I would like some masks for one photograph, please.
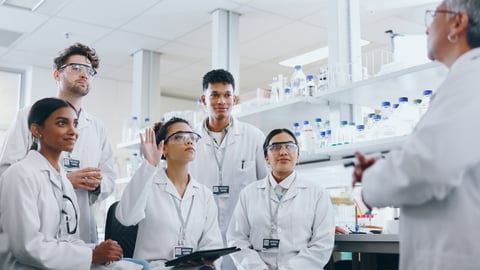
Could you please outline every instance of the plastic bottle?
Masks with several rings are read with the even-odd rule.
[[[328,87],[327,74],[327,69],[321,69],[319,72],[318,77],[318,81],[317,90],[315,96],[321,95]]]
[[[296,96],[303,95],[306,91],[306,77],[302,70],[302,66],[297,64],[294,68],[294,72],[291,77],[291,86],[292,96]]]
[[[138,118],[137,116],[133,116],[131,119],[128,129],[128,141],[136,140],[138,138],[139,126]]]
[[[314,123],[314,131],[316,138],[316,143],[317,147],[319,147],[321,143],[321,134],[319,134],[323,131],[323,127],[322,120],[321,118],[315,118]]]
[[[422,115],[428,110],[433,92],[432,90],[426,89],[428,90],[424,90],[422,94],[422,102],[421,109],[422,107],[421,113]]]
[[[398,135],[402,135],[409,134],[415,125],[416,114],[414,110],[410,105],[408,102],[408,97],[400,97],[399,100],[399,105],[397,109],[397,121],[396,126],[398,127],[398,131],[397,133]]]
[[[300,124],[298,122],[294,122],[293,125],[293,132],[295,136],[298,143],[299,147],[301,151],[304,151],[304,149],[302,145],[302,141],[300,128]]]
[[[134,152],[130,158],[127,158],[127,175],[128,177],[132,177],[133,175],[139,167],[140,165],[140,160],[138,156],[138,153]]]
[[[280,100],[279,86],[278,79],[277,77],[273,77],[271,85],[270,102],[272,104],[278,103]]]
[[[147,118],[144,118],[144,120],[143,124],[141,128],[141,132],[144,133],[145,133],[146,128],[150,128],[152,127],[150,122],[150,118],[149,117],[145,117]]]
[[[356,127],[355,140],[354,138],[355,143],[362,142],[366,141],[368,139],[367,136],[364,125],[357,125]]]
[[[383,101],[381,105],[382,105],[381,114],[381,120],[377,124],[378,133],[378,137],[382,137],[382,138],[395,136],[396,132],[394,126],[393,126],[391,117],[392,117],[393,110],[389,101]]]
[[[314,152],[316,148],[316,138],[315,133],[312,126],[311,125],[308,120],[305,120],[303,126],[301,134],[302,141],[302,145],[303,145],[305,151],[310,152]]]
[[[287,88],[284,89],[283,99],[284,101],[288,101],[290,99],[291,95],[291,89],[287,87]]]
[[[304,94],[304,96],[314,96],[317,91],[317,89],[316,85],[314,81],[314,76],[312,75],[307,75],[306,78],[307,82],[306,83],[306,90]]]

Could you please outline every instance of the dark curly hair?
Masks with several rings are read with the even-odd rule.
[[[207,73],[203,76],[203,92],[207,89],[210,83],[220,83],[231,84],[234,91],[235,89],[235,83],[233,75],[229,72],[223,69],[215,69],[217,70],[212,70]]]
[[[70,56],[77,55],[81,55],[87,57],[87,58],[90,62],[93,68],[96,69],[99,67],[99,61],[100,61],[96,52],[94,49],[80,43],[76,43],[60,52],[58,56],[54,59],[54,69],[59,70],[62,66],[66,64],[66,62]]]

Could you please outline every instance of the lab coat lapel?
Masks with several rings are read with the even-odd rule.
[[[285,202],[296,197],[302,188],[303,189],[307,188],[307,186],[297,179],[295,179],[288,190],[287,191],[285,195],[283,196],[282,201]]]

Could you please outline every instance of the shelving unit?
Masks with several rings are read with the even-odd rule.
[[[342,87],[327,90],[320,98],[333,102],[344,103],[356,105],[368,106],[374,108],[379,107],[382,101],[390,101],[397,102],[399,96],[406,96],[412,99],[417,98],[421,98],[422,91],[426,89],[436,89],[443,80],[447,72],[447,68],[440,64],[435,62],[428,63],[416,66],[382,75],[377,76]]]

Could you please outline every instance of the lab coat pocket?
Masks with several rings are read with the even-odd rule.
[[[250,182],[256,180],[256,172],[255,161],[248,160],[244,159],[238,159],[234,161],[234,176],[243,179],[247,180],[246,181],[242,181],[245,185]]]
[[[291,223],[291,232],[295,232],[294,243],[295,248],[299,250],[300,249],[306,246],[313,232],[312,233],[313,228],[314,216],[312,213],[303,212],[309,209],[305,209],[302,211],[297,211],[292,214]]]

